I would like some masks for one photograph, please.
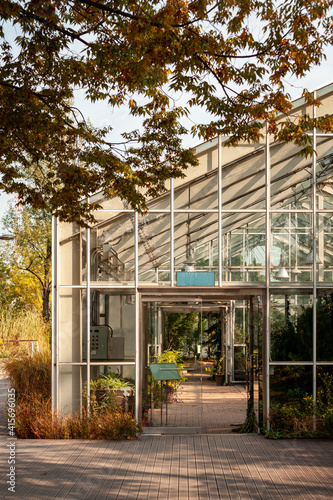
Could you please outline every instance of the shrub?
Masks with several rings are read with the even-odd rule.
[[[313,414],[310,414],[307,410],[303,411],[296,407],[284,406],[280,408],[273,408],[270,413],[270,420],[271,430],[268,434],[269,437],[295,437],[310,436],[315,433]]]
[[[132,415],[121,410],[120,405],[103,405],[95,412],[93,404],[89,415],[84,407],[75,415],[65,416],[58,413],[52,413],[51,398],[51,365],[50,352],[46,350],[32,355],[26,353],[19,357],[13,357],[3,362],[5,370],[16,393],[16,416],[15,425],[18,438],[27,439],[108,439],[112,440],[135,438],[140,430]],[[117,379],[116,384],[122,383]]]
[[[38,395],[39,399],[48,401],[51,395],[51,356],[49,351],[46,350],[32,355],[26,353],[21,356],[9,358],[3,362],[4,369],[11,382],[11,386],[15,389],[17,400],[24,399],[29,401],[32,392]]]
[[[311,396],[306,395],[299,403],[295,402],[291,404],[286,404],[281,407],[279,406],[272,407],[270,413],[270,430],[267,434],[267,437],[286,437],[290,438],[301,437],[326,437],[333,436],[333,408],[326,405],[324,406],[320,401],[316,405]]]
[[[52,412],[51,399],[51,357],[49,345],[49,324],[44,321],[39,313],[29,311],[25,311],[15,314],[11,311],[2,312],[0,314],[0,356],[9,356],[2,365],[16,394],[16,415],[15,424],[17,437],[24,439],[123,439],[136,437],[140,429],[132,415],[122,411],[118,404],[110,405],[104,404],[95,412],[93,403],[89,416],[85,407],[77,415],[65,416]],[[128,381],[112,375],[103,377],[100,383],[113,388],[129,386],[133,389],[132,384]],[[5,341],[21,339],[31,339],[38,340],[39,346],[39,352],[32,353],[31,344],[24,343],[10,344]],[[92,403],[95,398],[92,394]]]
[[[64,416],[56,413],[52,416],[51,404],[50,400],[46,401],[40,401],[35,393],[28,399],[21,400],[17,405],[16,410],[16,430],[18,438],[27,439],[101,439],[110,440],[131,439],[135,438],[141,429],[136,423],[135,420],[131,414],[119,411],[114,411],[106,408],[101,411],[92,413],[88,415],[84,407],[76,415]]]
[[[61,437],[64,433],[63,422],[61,418],[57,416],[52,419],[51,399],[45,400],[40,399],[38,394],[32,393],[30,396],[26,395],[26,397],[19,400],[16,405],[16,414],[15,425],[17,437],[23,439],[53,439]]]
[[[20,355],[32,352],[32,347],[30,342],[7,342],[10,340],[37,340],[40,352],[49,351],[50,329],[50,324],[43,319],[41,314],[35,311],[27,310],[16,312],[10,309],[0,311],[0,357],[6,357]],[[36,343],[34,343],[34,350],[36,350]]]
[[[316,401],[299,387],[287,390],[287,402],[282,406],[276,405],[271,408],[270,415],[270,425],[271,429],[266,435],[273,438],[282,437],[333,437],[333,376],[329,373],[323,372],[318,374],[317,399]]]
[[[178,369],[186,369],[186,365],[184,363],[181,355],[181,351],[173,350],[165,350],[159,355],[158,359],[158,363],[175,363]],[[183,382],[187,380],[181,371],[179,376],[181,376],[180,380],[167,381],[167,387],[171,387],[175,390],[177,390],[181,384]]]
[[[118,374],[114,373],[104,374],[97,379],[91,380],[90,385],[91,390],[106,389],[118,390],[124,387],[130,388],[134,393],[135,385],[132,379],[125,378]]]
[[[322,426],[323,430],[329,437],[333,437],[333,408],[329,408],[323,415]]]

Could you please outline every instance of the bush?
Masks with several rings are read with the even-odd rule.
[[[17,404],[16,411],[16,427],[17,437],[23,439],[99,439],[112,440],[131,439],[136,438],[141,429],[136,423],[135,420],[131,414],[119,411],[114,411],[106,408],[100,411],[88,415],[86,409],[82,408],[76,415],[70,416],[63,416],[59,414],[52,415],[51,402],[38,399],[38,395],[34,394],[27,399],[22,400]]]
[[[183,361],[181,354],[181,351],[173,350],[165,350],[159,355],[158,359],[158,363],[175,363],[178,369],[182,369],[186,370],[186,366]],[[167,381],[167,387],[171,387],[175,390],[177,390],[181,384],[183,382],[187,380],[180,370],[180,376],[181,376],[180,380]]]
[[[316,431],[314,427],[314,419],[313,414],[310,414],[306,411],[302,411],[298,408],[294,407],[284,406],[280,408],[272,408],[270,415],[271,432],[270,430],[267,437],[299,437],[312,436]]]
[[[41,439],[39,438],[49,439],[60,438],[63,432],[62,422],[60,418],[52,418],[51,399],[46,400],[40,399],[38,394],[32,393],[24,398],[20,398],[16,405],[16,414],[15,425],[17,436],[18,438],[27,439]]]
[[[41,399],[47,401],[50,399],[51,393],[51,355],[49,351],[44,351],[31,355],[26,353],[19,357],[13,357],[3,361],[3,366],[6,373],[10,380],[11,386],[15,389],[17,401],[24,399],[29,402],[32,391]]]
[[[50,335],[50,324],[43,319],[41,314],[35,311],[27,310],[16,312],[10,309],[0,311],[0,357],[7,357],[27,354],[32,352],[32,342],[7,342],[14,340],[38,340],[39,352],[49,351]],[[35,342],[34,344],[34,351],[38,350]]]
[[[51,357],[49,345],[49,325],[44,322],[39,314],[27,311],[16,315],[10,313],[0,313],[0,333],[3,339],[9,339],[29,338],[38,340],[40,351],[31,353],[31,348],[22,347],[10,348],[11,356],[2,363],[4,370],[16,394],[16,416],[15,425],[18,438],[27,439],[118,439],[127,439],[136,437],[140,429],[132,415],[121,410],[120,405],[102,405],[96,412],[93,403],[88,416],[86,408],[82,408],[78,414],[66,416],[52,412],[51,399]],[[109,375],[101,378],[101,384],[114,387],[127,385],[134,389],[133,384],[115,375]]]
[[[103,374],[99,377],[97,379],[91,380],[90,385],[91,390],[105,389],[118,390],[125,387],[131,389],[134,394],[135,386],[134,380],[122,377],[121,375],[114,373],[108,374]]]
[[[266,435],[273,438],[282,437],[292,438],[299,437],[329,437],[333,436],[333,408],[323,404],[319,400],[316,405],[311,396],[306,395],[301,401],[290,404],[286,404],[281,407],[277,406],[272,408],[270,412],[270,430]]]
[[[140,430],[132,415],[121,410],[118,405],[111,406],[103,405],[95,412],[93,405],[89,416],[85,407],[81,409],[76,415],[66,416],[56,413],[52,415],[51,396],[51,362],[49,350],[32,355],[26,354],[20,357],[11,358],[3,362],[5,370],[16,393],[16,417],[15,424],[17,437],[23,439],[107,439],[114,440],[135,438]],[[120,379],[115,382],[120,384]]]
[[[329,437],[333,437],[333,408],[329,408],[323,415],[323,417],[322,426],[323,430]]]

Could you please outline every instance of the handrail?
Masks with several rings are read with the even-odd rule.
[[[32,342],[31,346],[32,348],[32,353],[34,353],[34,342],[36,342],[36,349],[38,353],[39,351],[39,341],[36,339],[21,339],[9,340],[1,339],[3,343],[7,342],[11,342],[15,343],[20,342]]]

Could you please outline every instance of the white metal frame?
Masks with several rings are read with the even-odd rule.
[[[316,268],[316,251],[317,213],[331,213],[331,210],[317,209],[316,202],[316,153],[312,154],[312,193],[313,199],[312,208],[307,210],[295,209],[272,209],[271,204],[271,190],[270,137],[266,125],[265,142],[265,197],[266,209],[227,209],[223,208],[222,189],[222,169],[223,143],[221,137],[217,138],[218,148],[217,182],[218,186],[218,209],[207,210],[189,209],[175,209],[175,191],[173,179],[170,183],[170,209],[152,210],[148,213],[170,213],[170,288],[176,287],[175,276],[175,259],[174,244],[175,215],[182,213],[216,213],[218,217],[218,279],[216,288],[226,290],[231,284],[223,280],[223,240],[222,215],[227,213],[262,214],[265,218],[266,229],[265,246],[265,280],[266,296],[263,302],[265,321],[263,335],[263,347],[264,412],[266,419],[269,414],[270,396],[270,366],[286,365],[313,366],[313,396],[316,397],[316,365],[332,365],[333,362],[318,362],[316,356],[316,311],[317,291]],[[60,285],[59,280],[59,238],[58,221],[53,218],[53,291],[53,303],[52,326],[53,330],[52,345],[52,371],[53,375],[52,388],[53,407],[58,408],[59,404],[58,384],[59,372],[59,365],[86,366],[87,372],[87,382],[88,402],[90,391],[90,366],[95,365],[135,365],[136,385],[136,395],[141,394],[140,365],[141,356],[140,347],[141,296],[138,269],[139,240],[138,225],[138,214],[134,213],[134,218],[135,273],[134,286],[126,286],[109,283],[91,284],[90,277],[90,258],[87,257],[87,277],[85,285]],[[275,213],[311,213],[312,217],[313,251],[313,283],[302,284],[297,282],[293,282],[293,288],[312,288],[313,300],[313,361],[292,363],[288,362],[275,362],[270,360],[270,295],[278,290],[285,291],[287,287],[282,284],[272,283],[270,279],[271,265],[271,216]],[[97,288],[116,290],[120,288],[128,290],[135,294],[135,363],[92,362],[87,354],[87,362],[60,363],[58,357],[58,333],[59,323],[58,314],[59,292],[62,288],[73,288],[86,289],[87,295],[87,353],[90,353],[90,291]],[[333,134],[317,134],[315,128],[312,133],[313,143],[315,149],[317,137],[333,137]],[[90,249],[90,230],[88,227],[86,234],[88,256]],[[156,297],[163,297],[163,287],[156,287]],[[246,287],[255,288],[255,284],[248,282],[246,285],[242,284],[238,286],[246,291]],[[139,420],[140,403],[137,396],[136,407],[136,416]],[[133,213],[131,210],[123,210],[127,214]],[[316,90],[312,95],[316,99]],[[312,113],[315,117],[315,106]]]

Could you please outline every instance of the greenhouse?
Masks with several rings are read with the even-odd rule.
[[[223,386],[247,387],[247,398],[252,399],[258,427],[267,428],[271,408],[298,399],[311,398],[315,402],[327,389],[327,380],[333,373],[333,135],[310,131],[317,152],[310,157],[299,156],[299,147],[290,143],[276,143],[268,133],[256,144],[241,143],[236,147],[225,147],[225,136],[197,145],[195,150],[199,165],[186,171],[186,178],[169,181],[164,194],[148,202],[148,212],[142,215],[133,211],[120,198],[106,199],[99,192],[91,198],[103,207],[94,214],[96,223],[88,229],[53,219],[53,267],[54,271],[52,356],[53,382],[52,390],[54,407],[65,413],[77,411],[94,390],[96,380],[114,374],[131,388],[127,404],[132,407],[138,421],[148,421],[149,425],[202,428],[203,414],[213,411],[215,398],[221,415],[224,401],[211,386],[209,399],[202,379],[211,357],[215,358],[215,369],[219,365]],[[293,102],[292,115],[333,113],[333,83],[312,92],[323,104],[317,109],[306,108],[302,98]],[[183,382],[177,376],[194,380],[194,373],[198,374],[192,392],[183,391],[182,396],[163,400],[161,393],[175,390]],[[181,343],[169,324],[181,320],[188,325],[188,336],[183,331]],[[180,367],[167,353],[172,350],[182,354],[185,363]],[[194,406],[197,413],[187,418]],[[158,362],[165,367],[156,372]],[[204,404],[210,399],[209,411]]]

